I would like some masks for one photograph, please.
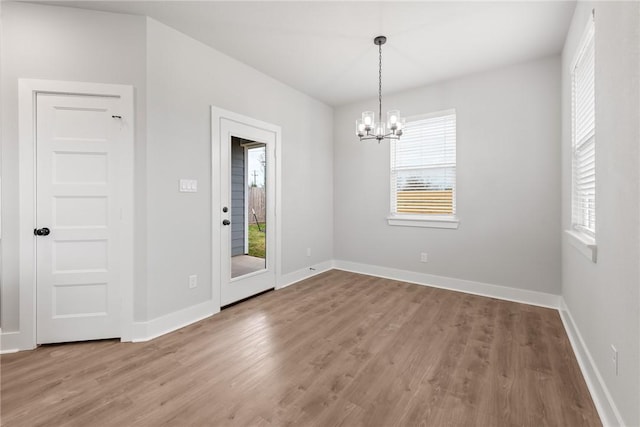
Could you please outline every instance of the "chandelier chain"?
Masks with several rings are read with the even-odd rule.
[[[379,117],[378,115],[380,122],[382,119],[382,46],[380,43],[379,48]]]

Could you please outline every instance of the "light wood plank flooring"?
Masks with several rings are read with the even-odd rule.
[[[334,270],[282,290],[268,293],[231,307],[210,318],[147,343],[93,342],[44,346],[37,350],[1,356],[1,420],[3,426],[132,426],[221,426],[232,425],[361,426],[592,426],[601,425],[556,310],[547,309]]]

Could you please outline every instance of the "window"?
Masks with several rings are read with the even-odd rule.
[[[571,229],[566,231],[569,238],[569,243],[593,262],[597,262],[596,227],[596,185],[595,154],[596,150],[595,141],[595,48],[594,41],[595,29],[592,15],[576,53],[576,58],[571,68],[571,130],[572,154]]]
[[[571,76],[572,86],[572,228],[576,231],[595,239],[596,208],[595,179],[595,124],[594,49],[594,22],[590,20],[578,52]]]
[[[391,143],[391,214],[388,220],[390,225],[397,225],[448,228],[457,228],[456,209],[456,114],[454,109],[412,118],[407,121],[401,139]]]

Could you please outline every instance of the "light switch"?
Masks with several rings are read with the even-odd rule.
[[[179,191],[182,192],[197,192],[197,180],[184,179],[180,179],[179,184]]]

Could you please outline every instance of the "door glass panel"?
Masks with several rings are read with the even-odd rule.
[[[233,137],[231,137],[231,252],[231,277],[234,278],[266,269],[266,242],[267,232],[266,209],[266,144]]]

